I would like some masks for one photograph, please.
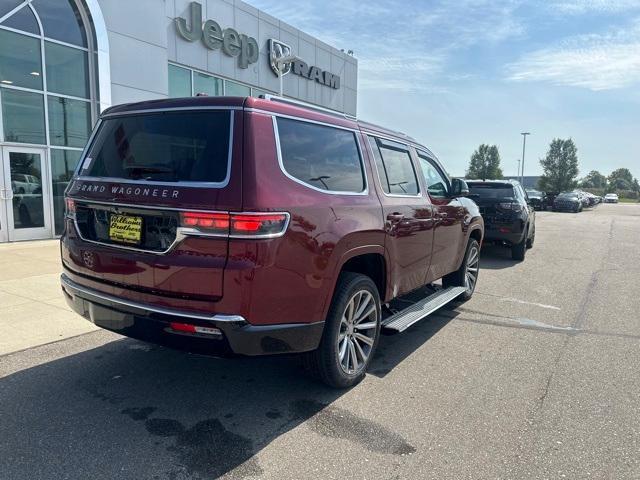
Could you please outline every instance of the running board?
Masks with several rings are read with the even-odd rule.
[[[438,291],[417,302],[413,305],[394,314],[382,320],[382,328],[396,332],[402,332],[414,324],[455,299],[464,293],[466,289],[463,287],[450,287]]]

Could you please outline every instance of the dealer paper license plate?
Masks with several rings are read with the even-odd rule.
[[[114,241],[131,244],[139,244],[141,240],[142,226],[142,217],[125,215],[114,214],[110,216],[109,234],[109,238]]]

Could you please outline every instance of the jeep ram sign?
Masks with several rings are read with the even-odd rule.
[[[227,55],[238,58],[238,67],[245,69],[259,60],[259,47],[255,38],[239,32],[232,28],[223,28],[215,20],[207,20],[203,22],[202,5],[197,2],[191,2],[189,9],[190,19],[179,17],[174,19],[177,33],[184,39],[190,42],[201,41],[205,47],[211,50],[220,50]],[[297,58],[292,62],[286,64],[281,73],[278,68],[277,59],[291,55],[292,51],[290,46],[276,39],[270,39],[268,43],[269,53],[269,60],[272,69],[276,75],[285,75],[291,72],[304,78],[334,89],[339,89],[341,84],[339,76],[315,66],[308,65],[304,60]]]
[[[282,76],[292,72],[297,75],[301,76],[310,80],[314,80],[323,85],[336,89],[340,89],[340,77],[327,71],[324,71],[318,67],[309,65],[301,59],[297,59],[292,62],[287,64],[283,70]],[[289,56],[293,53],[290,46],[276,39],[269,39],[269,56],[271,68],[277,76],[279,72],[277,60],[280,58]]]

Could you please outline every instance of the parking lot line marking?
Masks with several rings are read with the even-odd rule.
[[[556,306],[526,301],[514,298],[509,297],[505,297],[498,295],[481,292],[476,292],[476,294],[495,297],[500,299],[502,301],[517,303],[548,309],[560,311],[562,309]]]
[[[509,302],[522,304],[539,307],[541,308],[555,310],[560,311],[561,309],[560,307],[544,304],[532,302],[525,301],[513,298],[505,297],[504,297],[500,300]]]

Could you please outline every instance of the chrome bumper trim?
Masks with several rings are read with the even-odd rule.
[[[157,307],[132,301],[126,300],[85,287],[78,284],[69,279],[65,274],[61,274],[61,283],[64,289],[69,291],[75,295],[77,291],[87,296],[86,300],[91,300],[91,297],[146,312],[150,312],[190,319],[201,320],[212,322],[241,323],[246,323],[246,320],[241,315],[218,314],[208,315],[204,314],[190,313],[172,309]]]

